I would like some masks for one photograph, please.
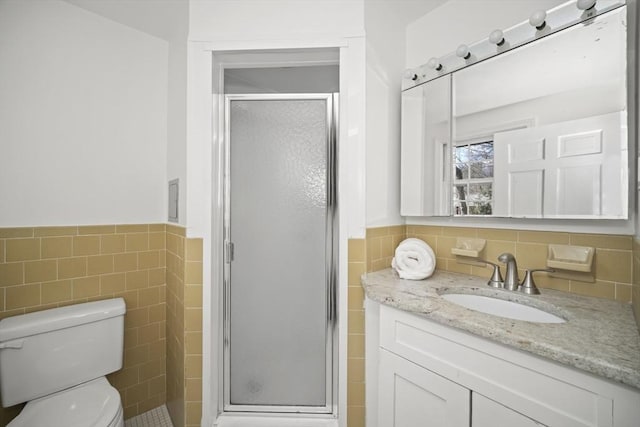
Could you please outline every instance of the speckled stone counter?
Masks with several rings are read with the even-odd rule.
[[[553,290],[541,289],[542,295],[530,296],[519,293],[488,287],[484,278],[440,271],[436,271],[430,278],[418,281],[400,279],[394,270],[387,269],[362,275],[362,283],[367,297],[379,303],[417,314],[435,322],[460,329],[521,350],[640,389],[640,338],[630,305],[609,300],[587,297]],[[566,319],[567,323],[536,323],[499,317],[467,309],[443,299],[440,295],[447,293],[463,293],[476,294],[523,303],[530,306],[539,308]]]

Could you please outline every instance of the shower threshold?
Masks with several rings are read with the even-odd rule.
[[[230,415],[223,414],[219,416],[214,424],[215,427],[338,427],[338,422],[336,418],[330,417],[306,417],[302,415],[296,416],[272,416],[264,414]]]

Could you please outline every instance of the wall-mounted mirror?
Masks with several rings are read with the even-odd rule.
[[[628,217],[628,184],[626,7],[622,7],[523,46],[403,92],[402,169],[401,214],[408,216],[489,216],[531,218],[574,218],[623,219]],[[452,91],[447,101],[445,93],[450,86]]]

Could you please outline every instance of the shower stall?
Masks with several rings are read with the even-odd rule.
[[[337,213],[336,198],[336,149],[337,93],[229,93],[225,90],[224,256],[223,327],[223,355],[221,405],[224,413],[235,414],[306,415],[312,417],[335,416],[337,401],[336,320]]]

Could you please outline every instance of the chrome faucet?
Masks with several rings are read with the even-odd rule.
[[[503,253],[498,257],[498,261],[506,264],[506,271],[505,276],[504,283],[503,287],[508,290],[513,291],[517,290],[519,285],[520,285],[519,281],[517,265],[515,257],[509,253]]]

